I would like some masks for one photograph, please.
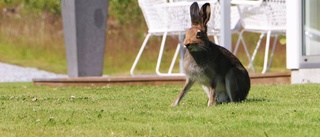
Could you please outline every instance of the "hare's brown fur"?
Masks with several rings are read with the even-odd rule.
[[[237,102],[241,101],[245,99],[250,89],[250,81],[248,73],[239,60],[230,52],[226,49],[209,41],[207,34],[207,29],[206,25],[209,19],[210,15],[210,4],[204,4],[200,11],[197,3],[196,2],[190,6],[190,13],[192,21],[192,26],[186,33],[186,37],[184,43],[187,49],[185,56],[184,62],[184,66],[185,72],[187,76],[187,80],[186,84],[179,94],[176,99],[172,104],[172,106],[176,106],[183,97],[188,91],[195,82],[197,82],[203,85],[203,88],[207,94],[209,99],[208,104],[209,106],[215,103],[230,102]]]

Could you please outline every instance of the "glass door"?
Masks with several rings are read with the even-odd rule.
[[[303,40],[302,49],[302,57],[300,61],[301,68],[302,67],[320,67],[320,1],[318,0],[303,0],[302,3],[302,8],[303,12],[302,17],[303,23],[302,21],[303,27],[302,26],[303,31],[302,40]]]

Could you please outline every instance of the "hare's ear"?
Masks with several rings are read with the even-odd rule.
[[[200,23],[200,16],[199,11],[200,13],[199,8],[199,6],[197,2],[194,2],[190,7],[190,13],[192,24],[193,25],[199,25]]]
[[[201,8],[200,14],[201,18],[201,22],[205,28],[207,28],[207,24],[210,18],[211,11],[210,4],[209,3],[205,3]]]

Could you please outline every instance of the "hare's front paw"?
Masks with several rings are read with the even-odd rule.
[[[174,102],[170,105],[173,107],[177,106],[179,102],[178,100],[174,100]]]
[[[215,104],[215,99],[216,98],[213,97],[209,98],[208,102],[208,106],[211,106]]]

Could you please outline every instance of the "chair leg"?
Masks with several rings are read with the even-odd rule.
[[[166,73],[161,73],[160,70],[160,66],[161,62],[164,49],[166,39],[167,33],[166,31],[163,35],[162,41],[161,44],[158,58],[156,68],[156,74],[160,76],[184,76],[184,74],[178,73],[170,73],[172,74]]]
[[[214,36],[214,40],[215,44],[219,45],[219,40],[218,36]]]
[[[185,38],[185,35],[181,35],[179,36],[180,50],[180,63],[179,61],[180,73],[183,74],[184,74],[184,70],[183,65],[184,57],[186,50],[184,46],[183,47],[183,42]]]
[[[163,35],[163,36],[161,44],[159,53],[156,67],[156,72],[159,76],[160,74],[161,76],[160,67],[161,62],[164,49],[166,39],[167,33],[166,31]]]
[[[252,63],[251,61],[251,57],[246,44],[244,40],[242,35],[244,31],[243,29],[239,34],[239,35],[235,48],[233,52],[234,55],[236,55],[241,41],[242,44],[244,49],[249,62],[249,66],[251,66],[254,72],[255,72],[255,68]],[[248,68],[248,69],[249,70],[251,68]]]
[[[184,75],[182,74],[184,74],[183,63],[184,59],[184,55],[186,51],[186,50],[183,45],[183,40],[184,42],[185,36],[183,35],[179,35],[179,43],[178,43],[176,51],[173,58],[169,69],[168,74],[172,74],[172,71],[178,55],[180,50],[180,60],[179,62],[180,74]]]
[[[272,62],[274,54],[275,49],[277,45],[278,35],[276,35],[274,39],[274,41],[272,50],[269,61],[267,69],[267,71],[269,71],[272,64]]]
[[[243,38],[241,36],[241,42],[242,40],[243,47],[247,56],[249,63],[250,63],[253,70],[255,73],[255,68],[250,59],[251,59],[250,53],[249,53],[246,45]]]
[[[143,52],[149,38],[150,38],[151,34],[149,32],[144,40],[142,45],[138,53],[132,66],[130,70],[130,74],[133,75],[134,75],[134,70],[141,56],[141,55]]]
[[[235,48],[233,52],[234,55],[236,55],[239,47],[240,41],[242,38],[243,29],[239,34],[237,42]]]
[[[176,61],[178,55],[180,50],[180,42],[177,46],[176,50],[170,65],[169,69],[168,74],[171,74]]]
[[[264,64],[263,67],[262,74],[265,74],[267,70],[268,57],[269,55],[268,56],[269,52],[270,40],[271,35],[271,31],[268,31],[267,34],[267,38],[265,50]]]
[[[259,38],[259,41],[258,41],[255,49],[254,50],[253,54],[251,58],[250,63],[248,68],[252,68],[250,67],[254,65],[253,64],[254,61],[259,48],[260,48],[261,43],[262,39],[263,38],[265,34],[263,33],[262,32]]]

